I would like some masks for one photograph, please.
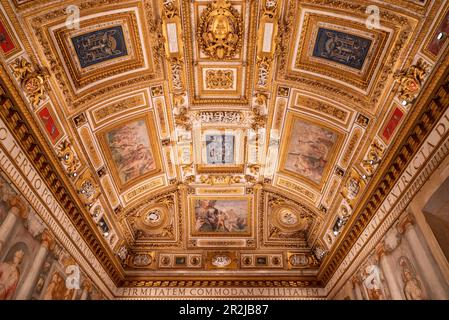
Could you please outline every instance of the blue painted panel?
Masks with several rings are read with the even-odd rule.
[[[210,164],[234,164],[234,135],[206,135],[206,141],[207,163]]]
[[[71,39],[79,59],[81,67],[84,68],[99,63],[119,57],[124,56],[128,54],[122,28],[121,26],[116,26],[110,28],[99,30],[74,37]]]
[[[362,69],[364,63],[372,42],[371,40],[353,35],[333,30],[323,28],[319,28],[313,53],[313,56],[342,64],[357,69]]]

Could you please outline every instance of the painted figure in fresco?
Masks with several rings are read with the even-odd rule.
[[[195,210],[196,222],[195,230],[203,232],[232,232],[245,230],[247,223],[246,219],[238,215],[238,214],[233,208],[221,209],[216,208],[217,200],[198,200],[197,206]]]
[[[64,279],[59,273],[55,271],[52,275],[51,280],[44,293],[42,299],[45,300],[71,300],[74,293],[74,289],[68,289]]]
[[[219,210],[215,208],[216,200],[199,200],[199,207],[196,211],[196,222],[197,220],[196,230],[201,231],[215,231],[217,228]]]
[[[11,299],[16,290],[18,283],[20,279],[20,270],[19,268],[22,262],[24,257],[24,252],[21,250],[17,250],[14,255],[12,261],[0,263],[0,300],[7,300]]]
[[[10,186],[7,183],[1,176],[0,179],[0,226],[6,217],[10,208],[10,201],[16,194],[12,191]]]
[[[285,167],[287,169],[304,176],[318,183],[320,182],[326,165],[329,159],[330,152],[336,140],[336,134],[326,129],[300,121],[296,121],[292,129],[290,145]]]
[[[404,294],[407,300],[421,300],[425,299],[424,293],[421,282],[417,277],[414,269],[407,257],[402,256],[399,260],[399,264],[402,269],[402,279],[404,283],[404,289],[403,287]]]
[[[62,300],[63,295],[62,291],[64,291],[64,282],[62,277],[56,272],[54,272],[52,276],[51,280],[45,291],[44,295],[43,296],[43,300]]]
[[[363,283],[367,290],[368,296],[370,300],[383,300],[384,296],[382,292],[382,285],[380,277],[380,273],[379,268],[375,265],[370,265],[370,266],[365,267],[363,276],[365,277]]]
[[[156,166],[150,145],[148,134],[144,120],[140,120],[131,124],[127,124],[117,129],[112,130],[107,134],[107,138],[112,155],[112,157],[116,165],[122,182],[125,183],[131,180],[147,173],[157,167]]]
[[[222,210],[218,212],[216,231],[230,231],[226,223],[229,219],[229,215],[223,210]]]

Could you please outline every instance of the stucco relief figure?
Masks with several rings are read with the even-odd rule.
[[[413,266],[407,257],[402,256],[399,260],[399,264],[401,267],[401,274],[404,285],[403,290],[405,296],[407,300],[421,300],[425,299],[424,291],[421,282],[417,277],[416,272]]]
[[[353,178],[350,178],[347,184],[347,198],[350,200],[352,200],[356,198],[360,190],[360,183],[357,179]]]
[[[21,276],[20,271],[20,266],[22,262],[24,257],[24,253],[21,249],[15,252],[12,261],[0,263],[0,300],[9,300],[14,294]]]
[[[385,299],[384,295],[382,291],[382,284],[380,276],[380,271],[377,265],[368,265],[363,271],[362,277],[364,278],[363,283],[367,290],[368,296],[370,300],[381,300]]]

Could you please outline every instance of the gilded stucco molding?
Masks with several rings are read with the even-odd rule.
[[[418,149],[421,143],[425,138],[439,118],[449,105],[449,80],[446,69],[446,75],[442,78],[435,75],[435,80],[428,83],[426,89],[418,99],[414,107],[419,110],[406,126],[402,129],[400,138],[396,142],[399,152],[395,154],[388,154],[383,160],[378,170],[361,201],[362,205],[354,212],[353,217],[348,223],[350,226],[335,245],[325,262],[324,266],[318,278],[325,283],[328,281],[347,253],[361,234],[401,174],[412,157]],[[442,74],[447,66],[447,62],[446,65],[441,67],[436,73]],[[441,79],[437,85],[438,79]]]
[[[70,181],[68,181],[63,172],[58,159],[47,156],[54,153],[48,150],[48,145],[37,137],[35,133],[36,128],[32,129],[31,127],[34,121],[23,116],[23,107],[26,111],[26,106],[17,107],[4,93],[3,95],[1,110],[0,114],[21,143],[23,148],[27,150],[34,167],[39,170],[57,199],[66,213],[77,227],[80,234],[84,235],[84,239],[101,262],[113,281],[117,283],[121,276],[108,249],[103,246],[97,231],[85,217],[89,214],[83,212],[83,206],[73,193]],[[21,101],[9,79],[5,75],[3,67],[2,68],[2,78],[13,97],[17,101]]]

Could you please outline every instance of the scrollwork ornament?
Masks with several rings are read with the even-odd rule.
[[[423,59],[419,59],[416,64],[411,66],[406,70],[400,71],[395,74],[395,79],[399,84],[398,98],[402,101],[409,103],[413,101],[417,96],[422,87],[426,74],[427,76],[428,65]]]
[[[58,157],[62,162],[67,172],[70,177],[75,177],[77,176],[76,172],[80,164],[80,163],[73,150],[69,141],[65,140],[59,146],[57,156],[58,154]]]
[[[189,116],[188,111],[186,107],[181,107],[177,115],[175,115],[175,121],[176,125],[186,130],[190,130],[191,128],[191,121]]]
[[[41,102],[45,99],[46,95],[46,91],[45,84],[48,76],[46,72],[38,67],[34,71],[31,65],[25,58],[22,57],[15,60],[11,67],[15,77],[20,81],[20,84],[31,104],[33,108],[37,108]]]

